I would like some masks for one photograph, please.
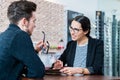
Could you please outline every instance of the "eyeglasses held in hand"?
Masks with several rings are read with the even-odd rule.
[[[44,50],[42,45],[42,53],[44,53],[48,54],[49,49],[50,45],[48,41],[47,42],[47,48],[45,49]],[[46,32],[42,31],[43,35],[43,44],[45,41],[45,33]]]
[[[46,54],[48,54],[50,46],[49,42],[47,40],[47,50]]]
[[[46,32],[42,31],[43,35],[43,44],[45,41],[45,33]]]

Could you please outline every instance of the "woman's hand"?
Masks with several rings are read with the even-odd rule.
[[[83,68],[73,67],[65,67],[59,71],[61,72],[68,75],[79,74],[83,74],[84,69]]]
[[[59,69],[63,68],[63,62],[60,60],[58,60],[54,63],[53,68],[54,69]]]

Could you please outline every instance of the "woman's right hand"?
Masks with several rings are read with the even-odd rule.
[[[53,68],[54,69],[59,69],[63,68],[63,62],[60,60],[58,60],[54,63]]]

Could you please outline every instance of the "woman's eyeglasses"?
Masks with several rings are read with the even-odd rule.
[[[81,30],[83,29],[74,28],[70,26],[69,28],[70,32],[74,31],[72,32],[77,33]]]

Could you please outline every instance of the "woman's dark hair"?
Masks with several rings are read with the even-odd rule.
[[[72,20],[74,20],[80,23],[83,30],[83,31],[87,31],[89,32],[85,35],[89,37],[90,33],[91,25],[90,27],[91,23],[90,25],[90,20],[85,16],[77,16]]]
[[[29,20],[32,16],[32,12],[35,11],[36,11],[36,9],[37,5],[34,3],[29,1],[23,0],[19,1],[15,1],[10,4],[8,8],[7,15],[7,16],[9,19],[10,23],[12,23],[17,24],[20,19],[25,18],[29,21]]]

